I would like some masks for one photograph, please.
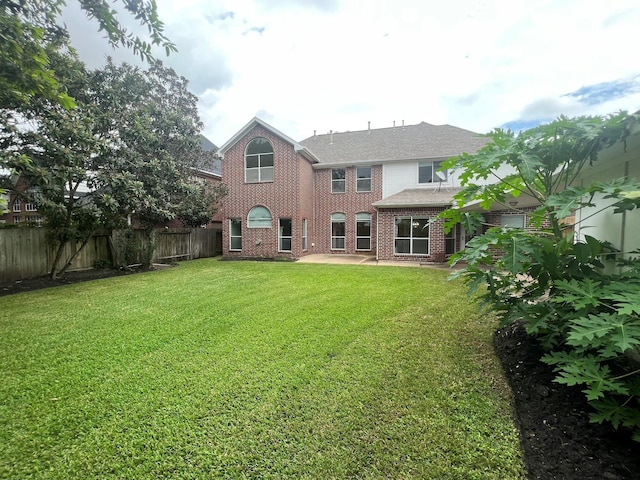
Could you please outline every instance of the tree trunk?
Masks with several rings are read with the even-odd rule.
[[[89,235],[84,238],[82,243],[80,247],[74,252],[63,267],[57,274],[57,278],[62,277],[66,272],[71,265],[73,261],[83,249],[84,249],[88,242],[95,232],[96,231],[92,231]],[[56,278],[55,276],[51,278]]]
[[[49,276],[52,280],[58,278],[57,270],[57,266],[60,261],[61,258],[65,247],[66,246],[66,242],[59,242],[58,245],[54,259]]]

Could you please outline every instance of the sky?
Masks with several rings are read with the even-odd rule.
[[[190,90],[198,96],[204,136],[220,147],[256,115],[294,140],[302,140],[314,134],[362,130],[396,125],[421,123],[448,124],[485,134],[498,126],[518,131],[562,116],[599,115],[625,110],[634,112],[640,109],[640,70],[635,47],[640,16],[638,0],[459,0],[453,1],[403,0],[157,0],[159,17],[165,23],[165,33],[180,50],[167,57],[159,50],[156,56],[189,80]],[[70,0],[62,15],[81,58],[93,69],[103,65],[108,54],[117,61],[140,63],[129,50],[110,48],[94,21],[87,18],[74,0]],[[129,29],[144,36],[146,30],[123,12],[119,17]]]

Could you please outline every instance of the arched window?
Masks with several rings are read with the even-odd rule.
[[[252,208],[248,215],[248,220],[247,224],[249,228],[271,228],[272,224],[272,217],[270,211],[265,207],[261,206],[257,206]]]
[[[345,236],[346,238],[345,227],[346,215],[343,213],[335,213],[331,215],[331,250],[345,250]]]
[[[273,182],[273,172],[274,161],[273,148],[270,142],[266,138],[258,137],[250,141],[246,148],[245,155],[245,183]]]

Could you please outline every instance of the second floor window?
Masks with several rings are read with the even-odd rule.
[[[270,142],[266,138],[259,137],[252,140],[247,146],[245,154],[245,183],[273,182],[274,174],[274,159],[273,148]]]
[[[346,182],[345,169],[332,169],[332,185],[331,189],[332,193],[344,193],[346,190]]]
[[[357,192],[371,192],[371,167],[357,167],[356,172],[357,179],[357,183],[356,188]]]
[[[13,212],[21,212],[21,203],[22,205],[21,199],[18,198],[14,200],[13,207]]]
[[[447,171],[438,171],[441,167],[442,162],[438,161],[433,162],[420,162],[418,166],[418,183],[421,184],[437,183],[447,180]]]

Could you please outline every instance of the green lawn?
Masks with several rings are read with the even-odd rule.
[[[513,479],[524,478],[517,431],[512,420],[509,392],[490,344],[496,320],[479,314],[460,283],[446,281],[447,271],[416,268],[253,262],[224,262],[210,259],[182,263],[174,269],[103,280],[0,298],[0,478],[104,479],[209,478],[246,478]]]

